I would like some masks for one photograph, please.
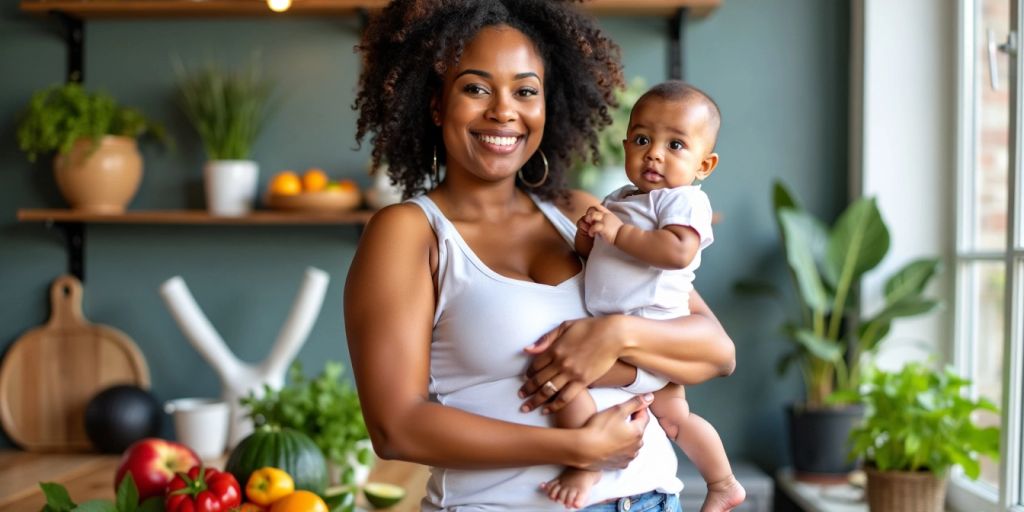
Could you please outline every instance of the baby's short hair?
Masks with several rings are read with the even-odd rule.
[[[633,108],[650,98],[656,98],[668,101],[691,102],[696,102],[706,107],[709,113],[707,121],[707,127],[712,138],[712,150],[721,124],[721,117],[720,110],[716,102],[706,93],[700,89],[690,84],[680,80],[670,80],[656,85],[643,94],[637,101]]]

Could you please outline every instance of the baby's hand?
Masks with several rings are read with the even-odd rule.
[[[580,221],[589,224],[588,234],[592,237],[600,236],[605,239],[608,243],[614,245],[616,237],[623,224],[618,217],[603,206],[594,206],[589,208],[587,212]]]
[[[577,228],[577,234],[583,235],[587,237],[592,239],[594,237],[591,234],[592,224],[587,220],[587,216],[586,214],[578,220],[576,224]]]

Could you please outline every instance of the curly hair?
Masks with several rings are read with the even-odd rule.
[[[597,131],[611,123],[608,108],[617,106],[613,91],[624,84],[619,47],[604,35],[593,20],[569,4],[572,0],[394,0],[369,23],[356,50],[362,53],[362,70],[354,109],[359,111],[356,139],[359,146],[371,134],[373,168],[386,161],[391,182],[402,187],[405,199],[423,193],[437,184],[432,171],[435,154],[439,165],[444,163],[446,154],[440,130],[432,121],[430,102],[440,94],[446,69],[460,60],[464,46],[484,27],[506,24],[524,33],[534,43],[545,65],[546,126],[540,148],[548,159],[549,177],[540,187],[528,188],[517,177],[517,186],[549,200],[566,194],[566,174],[578,159],[597,160],[598,152]],[[523,172],[528,178],[544,174],[542,159],[537,154],[524,165]]]

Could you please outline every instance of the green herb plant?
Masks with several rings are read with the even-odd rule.
[[[127,472],[117,489],[115,501],[97,499],[78,504],[72,501],[65,487],[61,484],[49,482],[40,482],[39,484],[47,501],[41,512],[164,512],[163,497],[151,497],[140,503],[137,487],[131,474]]]
[[[214,63],[209,63],[195,71],[188,71],[180,60],[174,61],[178,77],[178,97],[181,108],[198,135],[209,160],[235,160],[248,159],[252,148],[261,131],[270,112],[273,84],[264,78],[256,56],[242,70],[232,71]]]
[[[579,163],[577,170],[580,186],[588,189],[596,185],[600,179],[600,173],[610,167],[622,167],[625,161],[625,152],[622,141],[626,136],[630,116],[633,105],[647,89],[646,82],[642,77],[636,77],[628,86],[615,90],[615,96],[618,106],[607,110],[613,122],[598,133],[598,159],[596,163],[584,161]],[[623,169],[616,168],[616,172],[624,173]]]
[[[163,126],[149,120],[137,109],[121,106],[109,94],[102,92],[89,92],[79,83],[68,83],[61,85],[55,85],[33,94],[18,126],[16,134],[18,145],[30,162],[35,162],[39,155],[55,152],[62,154],[68,153],[76,141],[82,138],[92,138],[95,147],[103,135],[124,136],[138,138],[148,134],[163,142],[168,142]]]
[[[347,466],[349,454],[355,454],[361,464],[368,465],[373,461],[373,449],[358,444],[369,437],[363,418],[357,392],[348,382],[342,380],[343,366],[337,362],[328,362],[320,375],[311,380],[306,378],[300,365],[297,361],[289,370],[289,383],[278,391],[265,386],[263,396],[257,399],[253,394],[241,400],[242,405],[249,409],[249,414],[257,426],[266,425],[291,428],[309,435],[330,461],[342,467]]]
[[[970,479],[977,479],[980,474],[979,456],[999,457],[999,430],[995,427],[978,427],[971,417],[977,411],[999,412],[996,406],[984,398],[974,400],[964,396],[963,389],[971,382],[959,376],[949,367],[940,372],[918,363],[910,363],[898,372],[872,371],[865,378],[866,416],[862,424],[851,432],[851,458],[862,457],[869,464],[882,471],[913,471],[928,470],[941,478],[951,466],[959,465]]]
[[[818,409],[830,405],[858,402],[862,362],[876,351],[895,319],[928,313],[939,306],[939,301],[925,297],[924,290],[940,267],[938,258],[923,258],[908,263],[887,279],[884,289],[884,305],[877,311],[857,318],[852,313],[857,312],[857,286],[862,276],[877,266],[888,252],[890,240],[888,229],[873,198],[863,198],[851,203],[831,228],[801,207],[781,182],[776,182],[773,195],[773,208],[789,267],[799,299],[793,319],[783,324],[783,330],[794,346],[779,362],[778,371],[783,375],[794,363],[800,367],[805,387],[806,407]],[[739,291],[769,294],[784,303],[781,292],[774,285],[745,280],[736,286]]]

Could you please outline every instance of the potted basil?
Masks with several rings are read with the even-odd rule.
[[[972,418],[975,412],[984,410],[998,413],[997,407],[985,399],[972,399],[965,396],[963,388],[971,383],[948,368],[937,371],[918,363],[910,363],[898,372],[874,371],[866,377],[864,398],[867,409],[864,421],[851,432],[851,458],[863,458],[868,476],[867,492],[870,512],[942,512],[944,505],[948,470],[954,466],[960,466],[968,478],[977,479],[980,474],[979,456],[999,457],[999,430],[995,427],[979,427]]]
[[[849,205],[832,226],[828,226],[800,206],[782,183],[774,185],[773,207],[787,261],[799,301],[791,308],[796,314],[781,327],[791,345],[791,350],[783,356],[778,365],[780,374],[799,366],[805,389],[804,400],[793,403],[788,410],[791,456],[796,476],[803,479],[842,479],[855,465],[846,458],[849,432],[864,413],[857,391],[862,379],[862,363],[875,353],[896,319],[924,314],[935,309],[940,302],[925,296],[925,289],[938,270],[939,259],[923,258],[908,263],[889,277],[884,288],[884,306],[856,317],[858,300],[856,283],[883,260],[889,249],[889,231],[873,198],[862,198]],[[745,281],[736,286],[742,292],[767,292],[778,299],[783,295],[770,284]]]
[[[179,104],[200,139],[208,159],[204,167],[204,183],[208,209],[212,215],[239,216],[248,214],[254,206],[258,183],[258,163],[250,159],[252,148],[262,129],[268,116],[273,85],[263,77],[255,57],[243,70],[231,71],[213,63],[189,73],[180,61],[175,61],[179,79]]]
[[[135,195],[142,180],[143,163],[136,140],[145,135],[151,135],[166,143],[165,132],[161,126],[149,120],[137,109],[121,106],[110,95],[103,92],[89,92],[78,82],[52,86],[34,93],[17,127],[17,144],[32,163],[41,155],[55,154],[53,165],[57,185],[62,195],[72,208],[96,213],[113,214],[122,213]]]

